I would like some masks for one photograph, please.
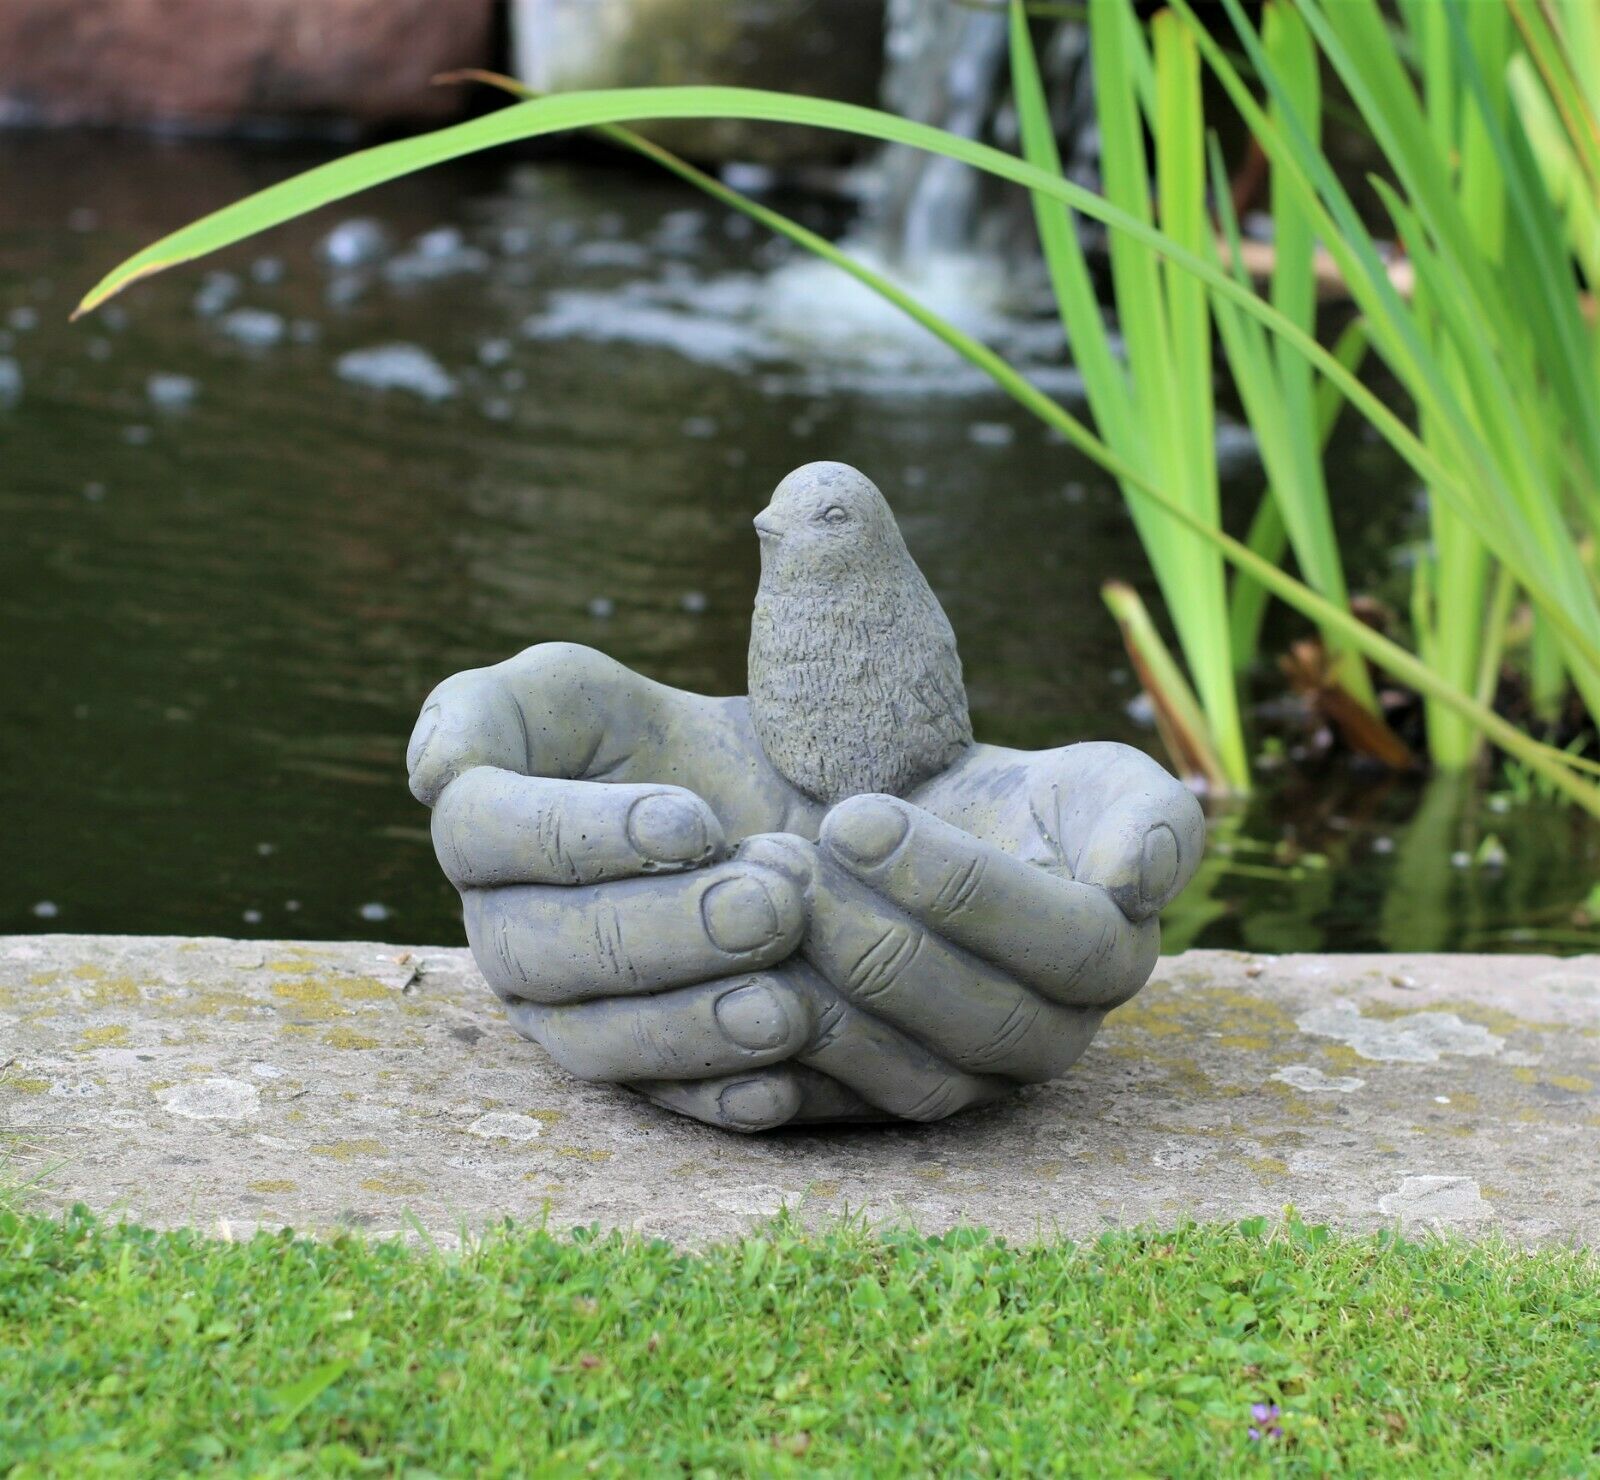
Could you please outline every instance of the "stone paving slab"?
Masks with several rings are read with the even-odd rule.
[[[1600,957],[1248,956],[1202,951],[1164,960],[1151,986],[1111,1017],[1080,1065],[1063,1081],[940,1124],[733,1137],[674,1117],[620,1091],[577,1083],[511,1031],[465,950],[433,947],[57,935],[0,938],[0,1176],[31,1180],[30,1205],[55,1210],[76,1203],[159,1226],[193,1224],[237,1237],[260,1225],[403,1232],[412,1217],[442,1236],[508,1216],[564,1227],[595,1222],[689,1243],[738,1234],[786,1204],[811,1225],[851,1212],[932,1232],[971,1222],[1015,1238],[1091,1235],[1108,1226],[1273,1214],[1292,1202],[1306,1217],[1357,1230],[1388,1224],[1505,1234],[1516,1240],[1600,1243]]]

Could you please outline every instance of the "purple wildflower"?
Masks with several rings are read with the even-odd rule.
[[[1255,1421],[1248,1431],[1250,1439],[1257,1442],[1274,1440],[1282,1437],[1279,1405],[1275,1404],[1256,1403],[1252,1405],[1251,1414]]]

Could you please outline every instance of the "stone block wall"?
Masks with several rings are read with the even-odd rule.
[[[494,0],[4,0],[0,5],[0,123],[55,125],[157,125],[211,133],[275,127],[295,130],[326,123],[369,125],[441,118],[463,108],[465,89],[432,87],[429,79],[440,70],[492,63]]]

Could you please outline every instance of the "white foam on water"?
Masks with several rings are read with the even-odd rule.
[[[760,369],[768,393],[806,395],[841,389],[890,396],[969,395],[993,390],[993,380],[886,300],[828,262],[805,256],[767,274],[732,272],[704,279],[673,263],[659,277],[606,286],[557,289],[521,326],[522,336],[543,341],[575,340],[656,348],[737,373]],[[995,347],[1043,389],[1068,399],[1082,398],[1081,376],[1061,361],[1061,330],[1053,321],[1009,314],[1001,305],[998,275],[987,258],[951,255],[933,260],[901,284],[914,296],[972,335]],[[852,254],[892,279],[892,269],[858,244]]]
[[[157,372],[148,376],[146,382],[146,394],[152,404],[164,410],[181,410],[192,404],[198,392],[198,382],[193,378],[182,374]]]
[[[390,245],[387,230],[377,221],[370,218],[352,218],[336,225],[319,243],[318,254],[328,266],[339,269],[348,269],[367,265],[386,254]]]
[[[194,312],[203,317],[213,317],[227,309],[237,297],[240,290],[239,280],[233,273],[214,271],[206,274],[193,299]]]
[[[286,327],[284,317],[272,311],[243,307],[225,313],[218,322],[223,333],[237,342],[252,348],[268,348],[277,344],[283,337]]]
[[[537,340],[582,340],[602,344],[628,344],[666,349],[697,363],[723,366],[732,370],[746,369],[773,356],[773,347],[751,327],[717,319],[660,301],[646,283],[631,283],[615,290],[568,289],[552,292],[543,311],[527,318],[520,328],[524,336]]]
[[[336,372],[344,380],[379,390],[403,390],[430,401],[443,400],[455,394],[456,381],[433,356],[418,345],[396,343],[349,351],[337,359]]]
[[[408,285],[432,281],[457,275],[485,271],[490,264],[489,254],[480,248],[468,244],[459,229],[447,225],[430,231],[417,239],[407,251],[388,262],[383,269],[384,275],[393,285]]]

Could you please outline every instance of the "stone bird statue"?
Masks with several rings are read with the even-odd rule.
[[[862,792],[902,795],[949,767],[974,741],[954,633],[937,599],[909,553],[881,491],[859,471],[838,462],[817,462],[799,468],[780,481],[768,506],[754,521],[761,543],[761,574],[753,618],[748,664],[749,711],[759,743],[776,770],[802,792],[829,805]]]

